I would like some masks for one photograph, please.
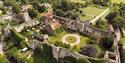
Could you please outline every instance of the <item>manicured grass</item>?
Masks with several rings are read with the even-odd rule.
[[[0,63],[9,63],[6,57],[2,55],[0,55]]]
[[[97,16],[105,10],[105,8],[98,8],[93,6],[89,6],[85,8],[81,8],[81,10],[84,12],[82,13],[93,15]]]
[[[60,33],[55,34],[57,35],[55,36],[49,36],[49,42],[53,43],[57,41],[60,41],[61,43],[61,39],[64,35],[69,34],[68,32],[64,31]]]
[[[122,2],[125,3],[125,0],[111,0],[112,3],[118,3]]]
[[[94,44],[96,45],[92,45],[96,48],[97,52],[96,56],[98,56],[103,52],[105,51],[101,48],[100,49],[100,45],[98,44]]]
[[[72,36],[68,36],[66,39],[67,42],[71,43],[75,43],[77,39],[75,38],[77,37]]]
[[[124,46],[125,44],[125,37],[122,37],[120,41]]]
[[[62,32],[55,35],[57,36],[49,36],[49,40],[47,40],[51,43],[53,43],[57,41],[63,42],[61,40],[63,36],[69,34],[68,32],[64,31]],[[80,48],[85,46],[91,39],[87,37],[80,35],[80,41],[81,41],[79,45],[78,43],[78,47],[80,51]],[[73,41],[75,41],[74,39]]]
[[[86,20],[92,20],[94,17],[91,16],[92,15],[96,17],[97,16],[103,12],[106,8],[99,8],[94,6],[89,6],[85,8],[82,8],[80,9],[81,10],[83,11],[83,13],[88,14],[88,15],[85,15],[85,16],[80,16],[81,20],[86,21]],[[104,15],[104,18],[108,13],[107,13]],[[90,15],[90,16],[89,15]]]
[[[78,45],[80,48],[83,47],[88,44],[89,41],[91,41],[91,39],[87,37],[81,35],[80,38],[81,41],[79,45]]]
[[[80,19],[84,21],[88,20],[92,20],[93,18],[93,17],[85,15],[86,16],[80,16]]]
[[[86,1],[80,0],[70,0],[70,2],[75,2],[84,3]]]

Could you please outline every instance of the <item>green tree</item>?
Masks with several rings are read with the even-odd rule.
[[[55,12],[57,16],[59,16],[63,17],[64,15],[64,11],[60,9],[57,9]]]
[[[39,6],[40,8],[39,2],[35,1],[32,3],[34,9],[37,10],[38,8]]]
[[[113,38],[110,36],[105,36],[107,37],[102,37],[101,41],[100,39],[101,47],[108,50],[112,48],[113,44]]]
[[[0,9],[2,10],[2,14],[6,14],[7,12],[6,8],[1,7]]]
[[[100,20],[96,21],[95,27],[99,28],[100,29],[107,30],[108,26],[106,21],[103,21],[102,19],[98,19]]]
[[[15,3],[17,2],[14,2],[10,5],[12,5],[13,12],[17,14],[21,12],[21,7],[17,4]]]
[[[47,9],[43,6],[39,6],[38,9],[39,13],[45,12],[46,10]]]
[[[124,23],[123,18],[120,16],[118,16],[114,17],[115,18],[111,21],[114,22],[112,24],[114,28],[123,28],[125,25],[124,26],[125,22]]]
[[[6,57],[4,56],[0,56],[0,63],[9,63]]]
[[[109,21],[107,22],[112,23],[112,19],[118,15],[118,12],[116,11],[112,11],[114,12],[110,12],[105,18]]]
[[[38,15],[36,10],[34,9],[28,9],[29,16],[33,19],[34,18],[38,16],[36,15]]]

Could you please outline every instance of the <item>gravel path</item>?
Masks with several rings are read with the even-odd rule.
[[[62,41],[63,43],[67,43],[71,45],[72,46],[76,45],[80,43],[80,36],[77,34],[68,34],[62,37]],[[72,36],[76,37],[76,42],[74,43],[70,43],[66,41],[66,38],[70,36]]]

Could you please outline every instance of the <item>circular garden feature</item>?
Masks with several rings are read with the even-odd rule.
[[[72,45],[70,46],[78,45],[80,42],[80,36],[77,34],[66,34],[68,35],[64,35],[62,38],[62,42],[65,43]]]
[[[76,37],[72,36],[68,36],[66,39],[67,42],[71,43],[75,43],[77,39]]]

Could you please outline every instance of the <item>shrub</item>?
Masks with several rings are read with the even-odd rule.
[[[113,47],[113,38],[109,36],[105,36],[107,37],[102,37],[101,41],[100,39],[101,47],[108,50],[111,49],[112,45]]]
[[[82,48],[81,49],[80,54],[81,54],[92,57],[96,56],[97,51],[95,47],[91,45],[88,45]]]
[[[38,9],[39,13],[45,12],[46,10],[47,9],[43,6],[39,6]]]
[[[63,17],[64,15],[64,11],[60,9],[57,9],[55,12],[57,16],[59,16]]]
[[[36,10],[34,9],[28,9],[29,16],[33,19],[34,18],[38,16],[36,15],[38,15]]]

